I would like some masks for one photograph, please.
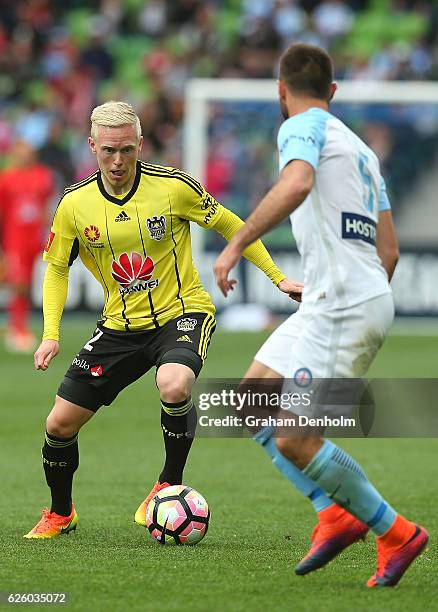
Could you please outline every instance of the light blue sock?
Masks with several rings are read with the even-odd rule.
[[[368,480],[361,468],[346,452],[326,439],[321,448],[302,473],[313,480],[317,484],[337,503],[361,521],[365,523],[378,535],[383,535],[393,524],[397,514],[391,506],[387,504],[379,493]]]
[[[308,497],[317,513],[334,504],[333,500],[328,497],[320,487],[300,470],[277,449],[273,435],[274,431],[272,427],[266,427],[256,434],[254,438],[264,449],[271,458],[273,463],[279,470],[304,496]]]

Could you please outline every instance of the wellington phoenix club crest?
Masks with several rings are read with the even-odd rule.
[[[177,330],[180,331],[193,331],[196,325],[197,325],[197,320],[195,319],[189,318],[185,318],[177,321]]]
[[[159,283],[159,279],[151,279],[153,274],[155,265],[149,256],[142,257],[139,253],[134,252],[129,255],[123,252],[117,260],[112,261],[112,276],[121,286],[119,291],[122,295],[140,291],[154,289]]]
[[[166,219],[164,215],[159,216],[161,217],[156,216],[146,219],[146,223],[151,239],[159,241],[165,236],[166,228]]]

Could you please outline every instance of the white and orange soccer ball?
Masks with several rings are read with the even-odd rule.
[[[161,490],[154,496],[147,507],[146,516],[146,526],[153,538],[163,545],[168,544],[176,545],[185,544],[193,545],[199,543],[207,533],[210,516],[210,511],[207,503],[203,496],[194,489],[184,485],[172,485]]]

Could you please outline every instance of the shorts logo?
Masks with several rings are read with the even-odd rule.
[[[45,252],[48,252],[53,242],[55,235],[55,233],[50,231],[47,242],[44,249]]]
[[[361,240],[373,245],[375,245],[376,239],[376,223],[368,217],[354,213],[342,212],[342,238],[349,239]]]
[[[185,331],[183,332],[193,331],[197,324],[197,319],[185,318],[177,321],[176,325],[178,331]]]
[[[97,365],[90,368],[90,372],[92,376],[97,377],[98,377],[102,376],[103,372],[102,366],[101,365]]]
[[[297,370],[294,375],[294,381],[297,386],[302,387],[307,387],[311,384],[313,379],[311,371],[308,368],[304,367]]]
[[[150,238],[154,240],[159,241],[165,236],[166,230],[166,219],[164,215],[159,216],[161,217],[156,216],[146,219],[146,223],[150,236]]]
[[[177,339],[177,342],[184,342],[193,343],[193,342],[189,337],[188,335],[183,335]]]
[[[76,356],[73,360],[72,365],[78,366],[77,367],[88,371],[90,368],[89,364],[88,363],[85,359],[78,359]]]
[[[143,258],[138,252],[134,252],[129,256],[126,252],[121,254],[118,261],[112,261],[112,278],[122,286],[119,290],[121,295],[127,294],[140,291],[154,289],[159,283],[159,279],[154,279],[150,280],[154,271],[155,264],[149,256]]]
[[[94,225],[90,225],[90,226],[85,228],[84,233],[86,238],[91,242],[96,242],[100,237],[100,232],[98,227]]]

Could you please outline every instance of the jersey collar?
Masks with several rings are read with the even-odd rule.
[[[136,192],[138,188],[141,176],[141,166],[139,161],[137,161],[136,174],[133,185],[128,193],[121,199],[114,196],[108,193],[105,188],[102,180],[101,173],[100,169],[97,174],[97,183],[100,191],[103,196],[108,200],[117,205],[122,206],[132,198]]]

